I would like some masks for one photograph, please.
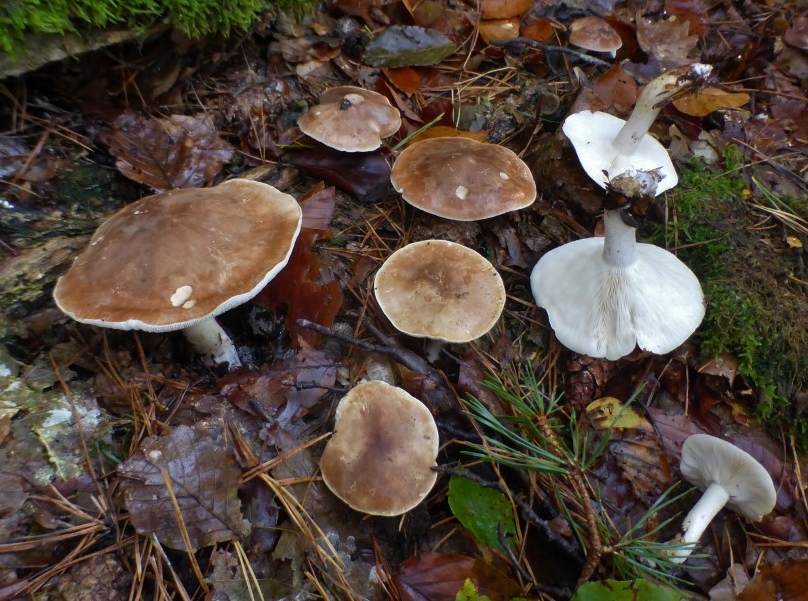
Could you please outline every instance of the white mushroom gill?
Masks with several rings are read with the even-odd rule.
[[[569,349],[582,354],[614,360],[631,353],[636,346],[657,354],[669,352],[684,342],[699,325],[704,315],[703,295],[697,278],[677,257],[662,248],[636,242],[636,229],[624,223],[619,210],[607,210],[604,214],[605,238],[588,238],[568,243],[545,254],[535,266],[531,275],[531,287],[538,306],[546,308],[550,324],[560,342]]]

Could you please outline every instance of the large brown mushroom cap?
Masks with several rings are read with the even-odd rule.
[[[605,20],[596,16],[586,16],[573,21],[570,27],[569,43],[588,50],[599,52],[614,53],[622,46],[622,39],[616,30]]]
[[[434,419],[424,404],[403,390],[380,381],[367,381],[353,388],[340,402],[336,411],[335,431],[325,447],[320,463],[323,479],[330,490],[352,508],[368,514],[390,516],[405,513],[420,503],[427,495],[436,481],[437,473],[430,469],[436,462],[439,445],[438,431]]]
[[[410,244],[394,252],[385,262],[376,274],[374,288],[379,306],[397,329],[412,336],[425,337],[460,343],[476,339],[488,332],[497,321],[504,307],[506,296],[504,285],[498,271],[482,256],[473,250],[456,243],[442,240],[427,240]]]
[[[199,189],[178,189],[144,198],[125,207],[111,216],[98,228],[87,247],[56,285],[53,297],[61,310],[78,321],[112,328],[157,331],[178,330],[219,314],[252,298],[286,265],[301,225],[302,213],[296,199],[268,185],[254,181],[235,179],[213,188]]]
[[[298,124],[301,131],[312,138],[332,148],[346,152],[365,152],[375,150],[381,146],[382,138],[388,137],[396,133],[401,126],[400,112],[382,95],[375,92],[352,86],[339,86],[327,90],[321,95],[319,104],[312,107],[301,118]]]
[[[507,212],[524,208],[533,203],[536,197],[536,186],[529,168],[514,152],[502,146],[460,137],[439,137],[422,140],[407,147],[396,160],[391,171],[391,183],[407,202],[420,209],[436,216],[459,221],[471,221],[493,217]]]

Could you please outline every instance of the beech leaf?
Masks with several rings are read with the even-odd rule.
[[[748,103],[750,99],[749,93],[741,92],[727,92],[718,88],[709,87],[691,94],[688,94],[674,100],[673,103],[678,110],[685,114],[693,116],[705,116],[719,109],[738,108]]]

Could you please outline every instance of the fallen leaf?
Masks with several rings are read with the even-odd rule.
[[[528,23],[522,27],[521,36],[543,43],[548,42],[555,36],[555,29],[551,20],[545,17],[540,18]]]
[[[718,88],[708,87],[693,93],[687,94],[677,98],[673,102],[674,106],[684,114],[703,117],[719,109],[738,108],[748,103],[751,97],[745,92],[727,92]]]
[[[702,39],[709,30],[710,22],[709,7],[700,0],[665,0],[664,8],[667,15],[673,15],[689,24],[689,31]]]
[[[533,6],[533,0],[483,0],[481,4],[482,19],[507,19],[515,17],[528,10]]]
[[[503,19],[501,20],[491,20],[481,21],[478,27],[480,35],[487,44],[493,41],[502,41],[512,39],[519,36],[519,19]]]
[[[494,548],[503,549],[503,540],[508,547],[513,548],[516,532],[514,517],[511,503],[505,495],[496,489],[483,487],[472,480],[459,476],[451,476],[448,489],[448,500],[451,511],[464,527],[471,531],[478,540]]]
[[[148,118],[132,112],[125,112],[114,123],[107,141],[110,153],[116,157],[116,166],[123,175],[135,181],[149,186],[159,192],[180,187],[201,187],[210,183],[232,157],[234,150],[230,144],[220,137],[211,118],[207,116],[197,117],[182,115],[172,115],[168,118]]]
[[[468,579],[472,581],[479,594],[487,595],[494,601],[508,601],[520,592],[518,584],[490,565],[483,562],[464,555],[427,552],[403,562],[394,578],[394,583],[402,601],[455,601],[457,594]]]
[[[615,65],[598,78],[593,85],[593,90],[600,100],[607,106],[632,107],[636,102],[638,95],[638,87],[633,77],[628,73],[619,65]]]
[[[644,17],[638,13],[636,18],[637,30],[637,39],[642,50],[656,58],[666,68],[678,67],[692,62],[688,57],[689,52],[695,47],[699,40],[698,36],[689,34],[689,23],[674,16],[666,20],[661,19]]]
[[[699,373],[723,377],[731,384],[736,376],[738,367],[737,359],[728,354],[724,353],[708,361],[698,369]]]
[[[289,164],[305,171],[309,174],[321,178],[365,202],[374,202],[386,194],[390,186],[390,168],[382,152],[362,153],[347,153],[319,147],[289,154],[286,159]]]
[[[409,67],[403,67],[396,69],[382,69],[383,73],[394,86],[408,96],[418,91],[420,84],[420,78],[417,72],[413,69]]]
[[[641,579],[630,581],[605,580],[598,582],[588,582],[579,587],[571,601],[680,601],[685,598],[676,591]]]
[[[775,565],[763,564],[753,579],[744,588],[738,596],[738,601],[808,601],[808,559],[796,559],[794,560],[787,560]]]
[[[192,551],[219,542],[235,540],[247,534],[249,527],[243,520],[237,493],[241,471],[221,438],[215,438],[209,427],[200,422],[193,429],[183,425],[173,428],[166,436],[154,436],[144,439],[139,450],[118,467],[126,506],[135,529],[144,536],[155,535],[162,544],[175,549]],[[182,535],[183,528],[188,535],[187,544]],[[175,511],[174,498],[179,509],[179,517]],[[181,517],[184,528],[177,521]]]
[[[604,397],[593,402],[586,409],[589,418],[601,436],[611,436],[608,448],[622,470],[625,478],[631,483],[634,493],[645,502],[653,501],[667,489],[671,481],[671,470],[660,438],[647,418],[628,405],[624,405],[618,398]]]
[[[457,129],[453,127],[441,125],[435,125],[425,130],[416,136],[413,137],[408,141],[407,146],[411,145],[414,143],[425,139],[441,137],[463,137],[473,139],[484,143],[489,132],[485,131],[472,132]]]

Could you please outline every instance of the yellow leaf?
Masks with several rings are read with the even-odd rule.
[[[685,95],[673,101],[674,106],[680,111],[685,114],[693,116],[705,116],[719,109],[728,108],[738,108],[749,102],[750,98],[749,95],[743,92],[727,92],[718,88],[712,88],[708,87],[694,93]]]

